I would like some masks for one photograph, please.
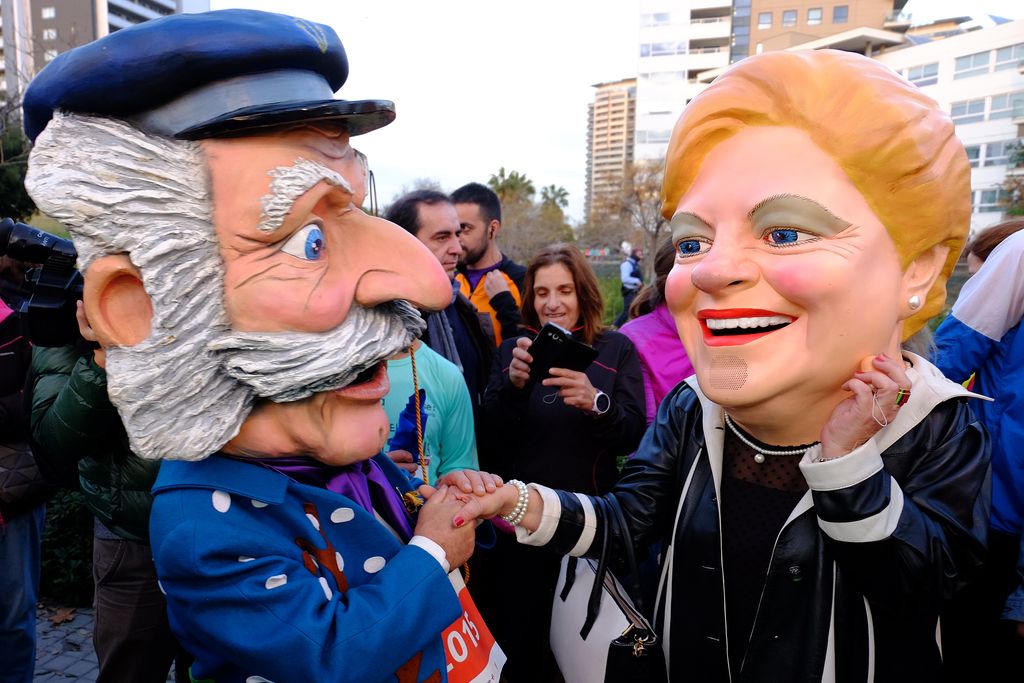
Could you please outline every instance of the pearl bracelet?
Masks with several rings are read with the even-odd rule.
[[[512,526],[516,526],[521,523],[526,514],[529,500],[529,492],[526,484],[521,481],[516,479],[511,479],[507,483],[516,487],[518,491],[518,498],[515,506],[509,514],[505,515],[499,515],[499,517]]]

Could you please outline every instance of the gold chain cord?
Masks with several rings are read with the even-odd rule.
[[[414,344],[410,344],[409,349],[413,379],[415,410],[415,415],[417,434],[417,445],[422,478],[425,484],[429,484],[428,468],[426,462],[424,445],[423,440],[423,432],[421,414],[421,408],[416,361],[415,356]],[[468,585],[470,577],[470,570],[467,562],[461,566],[464,574],[463,580]]]

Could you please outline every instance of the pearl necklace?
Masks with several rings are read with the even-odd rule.
[[[789,449],[781,449],[773,450],[764,448],[754,443],[743,434],[731,419],[727,413],[724,418],[731,431],[746,445],[755,451],[754,460],[759,464],[765,463],[765,456],[778,456],[803,455],[816,444],[801,448]]]

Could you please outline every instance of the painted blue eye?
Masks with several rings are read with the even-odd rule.
[[[706,252],[710,245],[706,240],[691,238],[686,238],[677,242],[676,247],[678,256],[682,258],[686,258],[698,255]]]
[[[325,248],[325,239],[320,225],[312,222],[296,232],[282,245],[281,250],[286,253],[300,259],[310,261],[316,261],[320,259]]]
[[[775,228],[770,230],[765,234],[763,239],[771,246],[776,247],[787,247],[819,240],[819,236],[791,228]]]

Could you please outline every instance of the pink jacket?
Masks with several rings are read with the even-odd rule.
[[[651,312],[629,321],[621,327],[620,331],[632,341],[640,357],[642,365],[646,400],[647,424],[652,422],[662,399],[681,381],[693,374],[693,367],[679,338],[674,321],[666,305],[662,303]]]

